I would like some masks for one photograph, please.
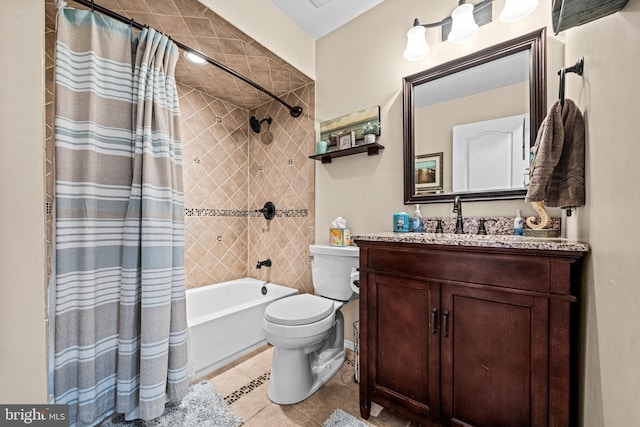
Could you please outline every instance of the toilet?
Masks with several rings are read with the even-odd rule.
[[[340,309],[347,302],[358,297],[353,281],[358,278],[359,250],[356,246],[341,247],[333,246],[310,245],[313,284],[316,295],[300,294],[280,299],[270,304],[265,310],[263,325],[265,337],[273,346],[274,350],[268,396],[272,402],[279,404],[293,404],[305,400],[330,379],[341,367],[345,359],[344,340],[344,319]]]

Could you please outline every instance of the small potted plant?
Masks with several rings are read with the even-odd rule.
[[[368,122],[363,126],[363,130],[364,142],[366,144],[374,143],[376,135],[379,135],[381,126],[380,122],[376,121],[377,122]]]

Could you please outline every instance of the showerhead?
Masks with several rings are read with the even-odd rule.
[[[272,122],[272,118],[267,118],[260,120],[255,117],[256,116],[251,116],[250,121],[250,125],[252,129],[255,133],[260,133],[261,131],[261,124],[266,121],[269,124],[273,123]]]

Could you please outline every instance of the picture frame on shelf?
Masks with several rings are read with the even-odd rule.
[[[339,150],[350,148],[355,145],[355,132],[353,131],[347,131],[341,133],[337,135],[337,145]]]

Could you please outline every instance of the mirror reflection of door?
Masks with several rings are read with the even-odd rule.
[[[530,143],[529,114],[523,114],[514,116],[460,125],[453,127],[453,192],[459,192],[525,188],[528,178]]]

